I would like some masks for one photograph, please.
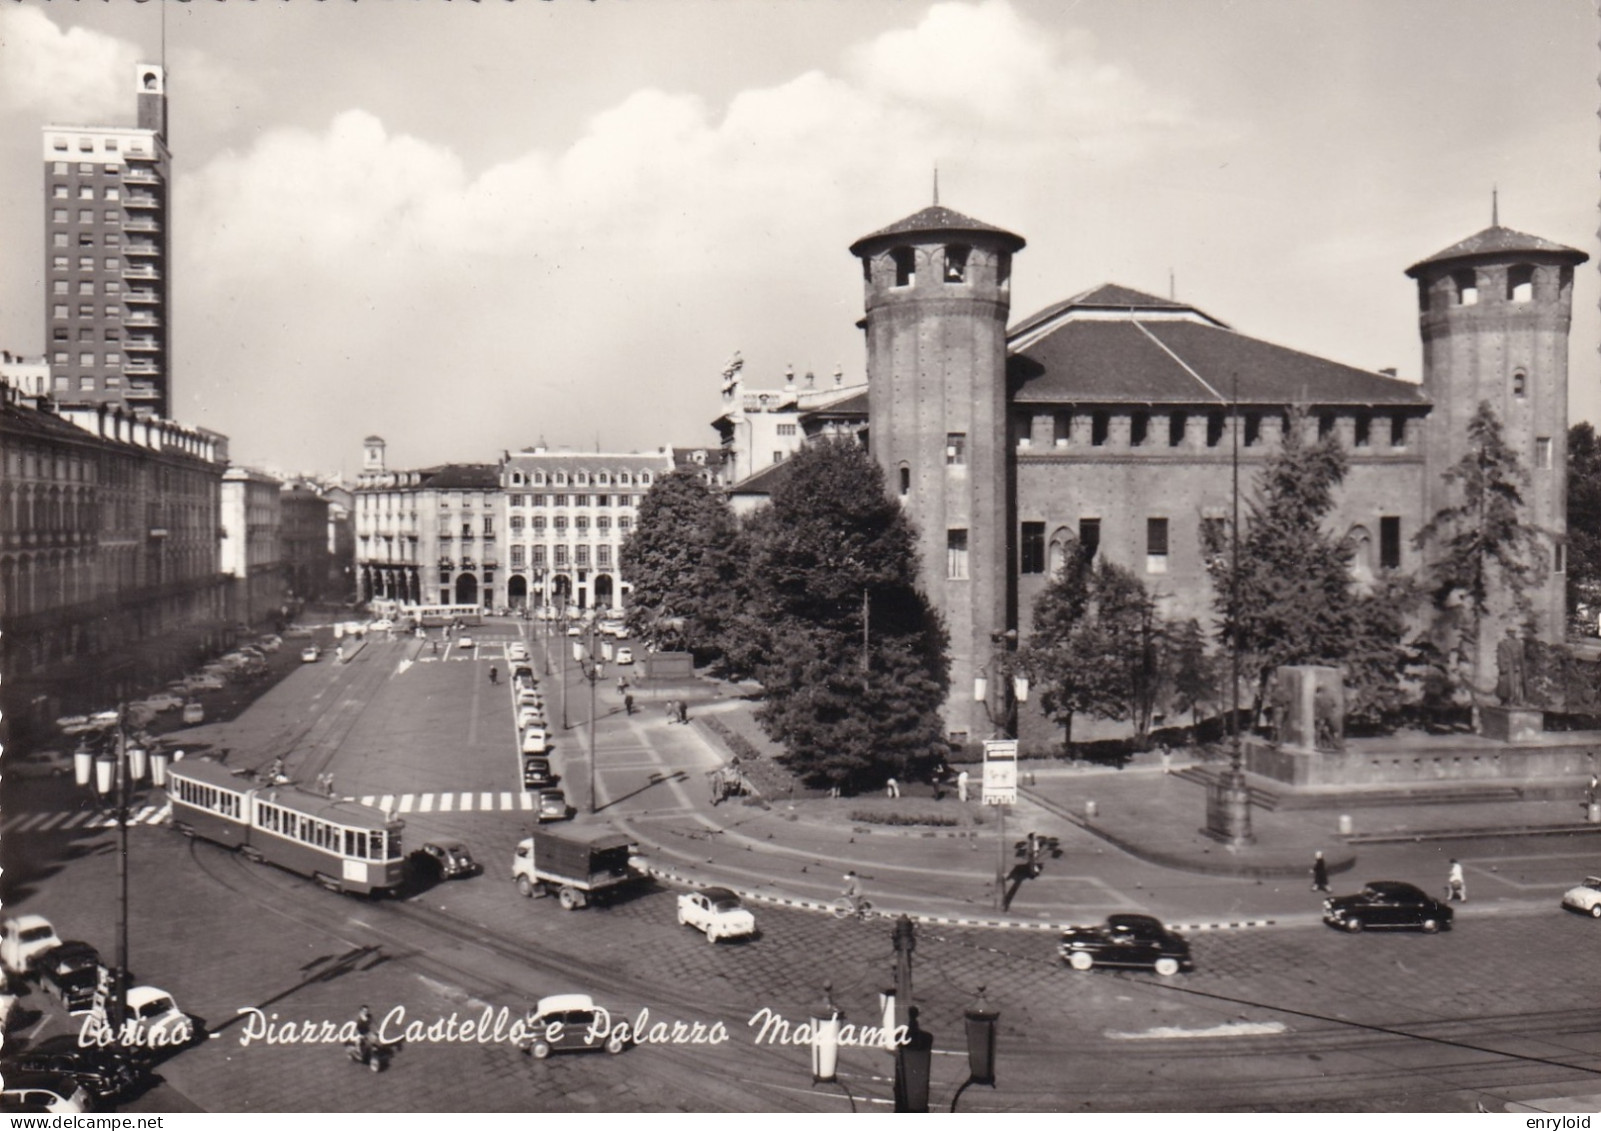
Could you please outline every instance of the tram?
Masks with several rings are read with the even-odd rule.
[[[199,759],[172,764],[167,771],[172,826],[190,837],[200,837],[235,849],[253,861],[266,862],[311,878],[330,890],[366,894],[390,892],[402,886],[405,866],[402,843],[403,822],[378,808],[310,793],[293,786],[264,786],[218,763]]]
[[[408,605],[400,607],[401,614],[415,618],[417,623],[425,627],[436,627],[458,623],[468,626],[479,626],[483,623],[484,610],[481,605]]]

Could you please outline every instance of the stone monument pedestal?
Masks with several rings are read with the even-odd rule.
[[[1533,708],[1497,706],[1481,706],[1479,710],[1480,732],[1484,737],[1505,742],[1518,742],[1533,739],[1543,733],[1543,711]]]
[[[1203,834],[1231,847],[1240,847],[1255,842],[1251,824],[1251,804],[1248,786],[1243,771],[1237,768],[1231,768],[1207,786],[1207,819]]]

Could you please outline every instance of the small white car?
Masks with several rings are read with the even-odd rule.
[[[61,941],[49,920],[35,913],[6,919],[0,927],[4,935],[0,939],[0,962],[8,973],[23,975],[28,972],[31,959],[51,948],[60,945]]]
[[[568,637],[579,637],[583,635],[583,627],[577,623],[571,623],[565,632]]]
[[[630,647],[625,646],[617,649],[615,655],[615,663],[622,665],[632,664],[634,661],[633,653]]]
[[[300,658],[303,663],[314,663],[318,661],[320,653],[319,648],[314,645],[303,647],[300,654]]]
[[[196,701],[190,701],[183,706],[182,713],[182,722],[186,725],[197,725],[203,723],[205,718],[204,708],[202,704]]]
[[[509,660],[516,661],[527,661],[529,658],[529,653],[527,647],[520,642],[516,642],[508,646],[506,654]]]
[[[223,690],[226,686],[226,681],[222,675],[213,673],[203,672],[203,673],[189,677],[187,682],[191,690]]]
[[[537,690],[530,688],[518,692],[517,703],[519,707],[542,707],[543,703],[542,697]]]
[[[534,706],[525,706],[518,711],[517,725],[520,730],[532,727],[542,727],[545,723],[545,717],[541,708]]]
[[[704,932],[708,942],[714,943],[723,938],[749,937],[755,934],[756,928],[754,916],[742,903],[739,896],[729,889],[716,887],[679,894],[677,902],[677,918],[680,925],[688,925]]]
[[[394,628],[393,622],[387,619],[379,619],[372,623],[371,628],[375,631],[388,631]]]
[[[547,731],[540,727],[529,727],[524,732],[521,745],[521,751],[525,754],[546,754],[549,749],[549,736]]]
[[[183,699],[179,696],[166,691],[147,696],[142,702],[159,712],[179,709],[183,704]]]
[[[463,650],[471,650],[474,646],[474,640],[469,636],[464,635],[457,638],[455,642],[456,647]]]
[[[519,1043],[521,1051],[541,1060],[558,1051],[605,1051],[612,1054],[621,1053],[629,1043],[622,1026],[615,1022],[608,1026],[606,1022],[607,1014],[599,1010],[588,994],[561,994],[540,999],[536,1007],[525,1019],[526,1036]]]
[[[178,1008],[171,995],[153,986],[137,986],[127,991],[128,1018],[137,1022],[136,1037],[141,1044],[154,1048],[178,1048],[186,1045],[193,1039],[195,1032],[193,1021]]]
[[[1561,900],[1561,906],[1585,913],[1596,919],[1601,919],[1601,876],[1588,876],[1583,883],[1566,891]]]

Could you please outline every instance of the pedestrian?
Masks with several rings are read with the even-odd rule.
[[[489,671],[489,680],[492,685],[498,684],[498,669],[496,666],[492,665]]]
[[[1467,901],[1464,872],[1462,866],[1458,860],[1451,858],[1449,868],[1447,890],[1449,901]]]
[[[624,700],[625,712],[630,717],[634,712],[634,699],[632,695],[624,693]]]
[[[893,777],[889,777],[886,782],[886,796],[890,798],[899,798],[901,794],[900,788],[897,780]]]
[[[679,700],[677,704],[677,714],[679,723],[685,725],[688,723],[687,700]]]
[[[1601,791],[1601,778],[1593,772],[1588,782],[1586,803],[1587,807],[1595,804],[1596,802],[1598,791]]]
[[[959,801],[966,802],[969,800],[969,775],[968,771],[964,769],[957,774],[957,788]]]
[[[1167,742],[1164,740],[1159,742],[1158,747],[1164,776],[1165,775],[1170,775],[1172,770],[1172,752]]]
[[[665,704],[666,717],[669,724],[673,723],[676,719],[676,703],[672,700],[667,700]]]
[[[1323,852],[1319,849],[1315,855],[1314,863],[1312,867],[1312,890],[1326,893],[1329,892],[1327,867]]]

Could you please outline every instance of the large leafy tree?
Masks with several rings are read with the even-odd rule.
[[[1259,710],[1274,670],[1289,663],[1345,666],[1348,688],[1373,689],[1396,680],[1405,661],[1405,588],[1384,583],[1364,592],[1352,583],[1353,547],[1323,527],[1347,468],[1346,456],[1332,435],[1309,445],[1304,439],[1304,415],[1296,411],[1289,416],[1281,449],[1270,458],[1255,483],[1237,557],[1224,545],[1209,546],[1208,570],[1213,578],[1225,646],[1239,646],[1243,665],[1254,685],[1255,707]],[[1207,527],[1213,539],[1226,533]]]
[[[1064,741],[1070,744],[1075,714],[1132,722],[1137,742],[1144,743],[1154,711],[1171,678],[1169,628],[1157,614],[1154,601],[1137,575],[1103,558],[1094,564],[1086,561],[1076,542],[1064,547],[1063,566],[1035,603],[1033,631],[1019,659],[1037,688],[1043,711],[1064,728]]]
[[[1415,543],[1429,553],[1430,565],[1429,582],[1435,604],[1455,625],[1468,650],[1469,682],[1475,708],[1483,691],[1482,636],[1487,618],[1504,612],[1515,618],[1527,617],[1530,606],[1526,590],[1542,580],[1548,563],[1536,529],[1526,522],[1522,491],[1529,477],[1516,452],[1505,442],[1499,418],[1488,402],[1482,402],[1467,425],[1468,447],[1461,459],[1444,473],[1444,480],[1455,488],[1454,501],[1441,508],[1418,533]]]
[[[683,469],[659,478],[639,503],[635,528],[621,548],[621,570],[631,581],[632,593],[626,617],[629,630],[654,647],[693,650],[701,661],[715,657],[730,594],[739,573],[733,552],[737,523],[724,497],[695,472]]]
[[[1595,604],[1601,596],[1601,441],[1588,421],[1571,426],[1568,443],[1567,521],[1568,560],[1567,564],[1568,610],[1574,613],[1580,603]]]
[[[946,751],[940,714],[949,686],[946,634],[938,616],[915,585],[917,565],[913,530],[899,505],[885,493],[882,472],[864,449],[848,440],[811,444],[793,457],[766,510],[745,525],[745,592],[762,623],[760,655],[751,659],[765,696],[757,717],[771,736],[786,745],[786,764],[812,782],[850,789],[876,786],[890,776],[916,777],[938,761]]]

